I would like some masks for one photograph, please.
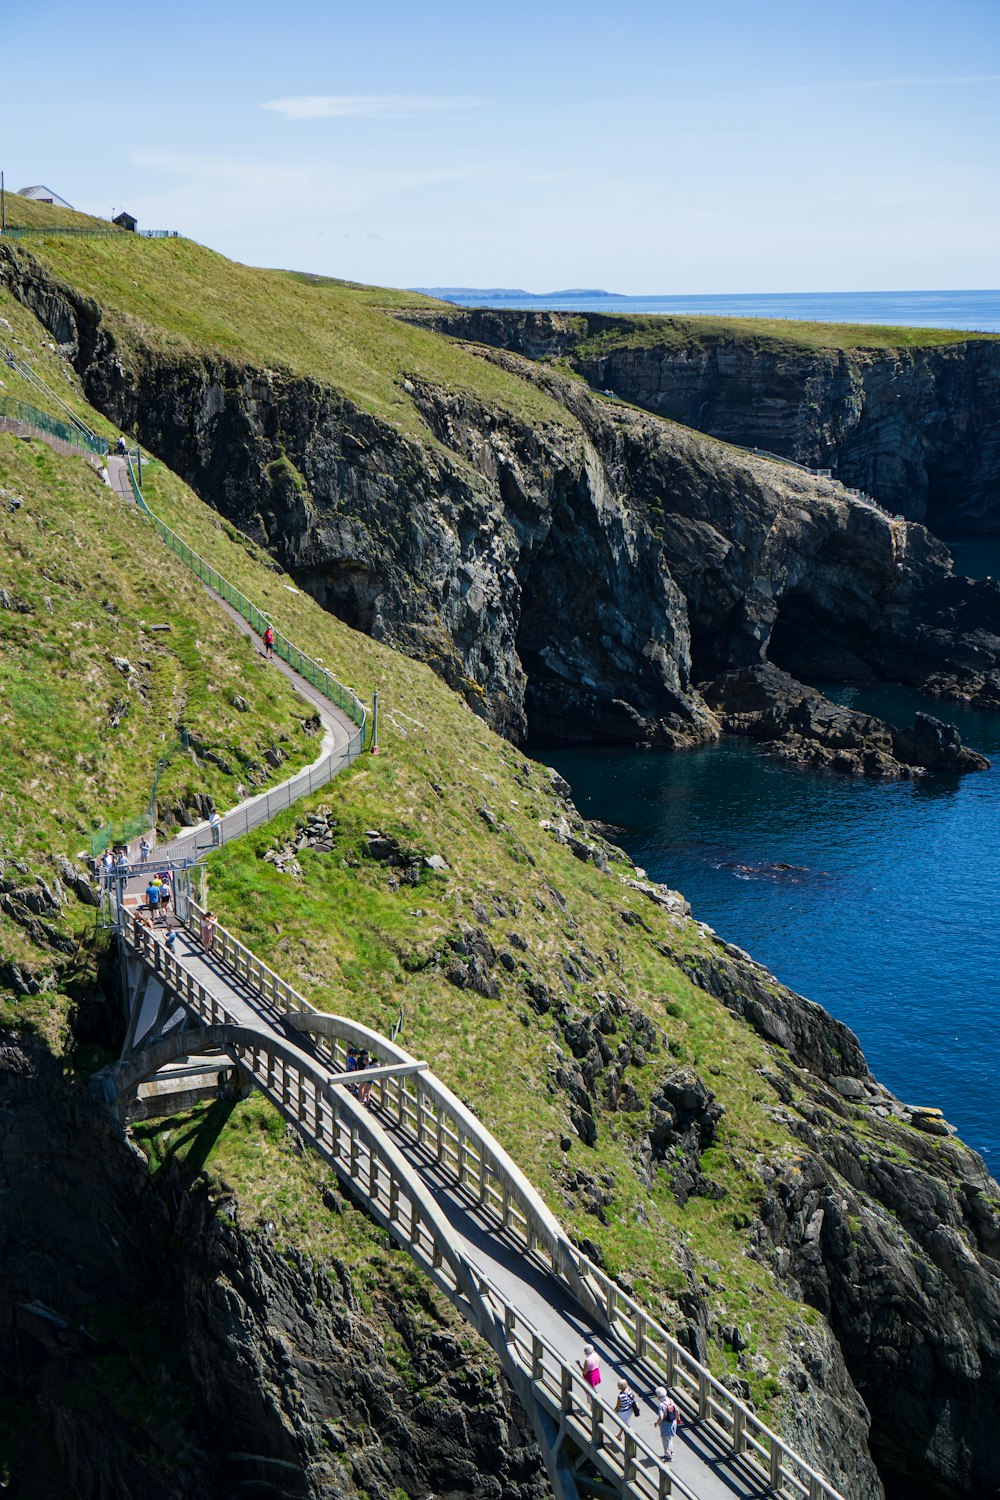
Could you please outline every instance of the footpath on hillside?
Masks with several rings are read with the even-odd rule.
[[[267,820],[288,805],[300,783],[307,787],[310,772],[316,772],[329,757],[342,756],[346,765],[349,742],[357,731],[357,726],[348,716],[284,661],[275,656],[269,662],[313,708],[321,723],[323,736],[318,756],[311,764],[279,786],[245,799],[220,817],[218,836],[207,820],[191,826],[165,844],[156,846],[155,857],[165,861],[195,858],[199,852],[228,840]],[[107,463],[108,482],[113,491],[129,506],[135,505],[126,458],[108,454]],[[247,620],[212,588],[203,582],[205,592],[233,622],[243,635],[257,643],[262,657],[266,654],[259,636]],[[284,788],[287,795],[278,797]]]

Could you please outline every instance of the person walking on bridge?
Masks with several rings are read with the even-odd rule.
[[[150,880],[145,892],[147,904],[152,922],[156,923],[159,914],[160,902],[160,886],[155,877]]]
[[[672,1462],[674,1455],[674,1445],[678,1426],[681,1420],[679,1408],[669,1394],[666,1387],[657,1387],[656,1396],[658,1404],[654,1422],[659,1428],[665,1461]]]
[[[586,1343],[584,1347],[584,1358],[578,1361],[578,1365],[582,1372],[585,1380],[592,1388],[596,1388],[601,1382],[601,1375],[599,1358],[592,1344]]]
[[[636,1397],[628,1383],[624,1378],[619,1378],[617,1384],[618,1393],[614,1410],[620,1417],[623,1427],[630,1427],[636,1401]]]
[[[263,633],[263,640],[265,648],[265,655],[267,660],[272,660],[275,637],[275,633],[272,625],[268,623]]]
[[[202,946],[206,953],[211,953],[213,950],[217,926],[217,919],[214,913],[206,910],[201,921],[201,940]]]

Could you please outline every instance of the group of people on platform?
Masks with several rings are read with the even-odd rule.
[[[659,1386],[655,1393],[656,1405],[653,1423],[660,1434],[665,1462],[672,1462],[674,1455],[674,1446],[681,1415],[679,1408],[665,1386]],[[617,1382],[617,1394],[614,1410],[619,1417],[624,1428],[629,1428],[639,1400],[625,1378],[619,1378]],[[592,1344],[586,1343],[583,1358],[577,1362],[585,1380],[594,1390],[601,1383],[602,1377],[599,1358]]]
[[[147,909],[154,925],[160,919],[167,923],[172,897],[172,875],[169,868],[151,876],[145,891]]]
[[[348,1046],[346,1057],[346,1069],[348,1073],[365,1070],[371,1067],[375,1061],[367,1050],[363,1049],[359,1050],[352,1046]],[[372,1080],[365,1080],[355,1086],[349,1085],[350,1092],[356,1096],[361,1104],[369,1105],[372,1088]]]

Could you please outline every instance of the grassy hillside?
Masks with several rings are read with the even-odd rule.
[[[302,726],[308,710],[277,673],[267,671],[249,643],[206,597],[197,582],[154,543],[148,527],[110,491],[86,459],[59,456],[43,443],[0,432],[0,858],[14,887],[53,877],[52,856],[90,853],[90,836],[98,826],[145,810],[160,757],[167,759],[157,790],[161,809],[190,803],[196,793],[207,793],[225,808],[239,799],[239,790],[284,779],[262,757],[266,748],[277,748],[291,769],[315,757],[319,742]],[[0,916],[0,961],[39,959],[26,932],[9,914]],[[84,931],[93,913],[69,901],[63,916],[75,932]],[[190,733],[192,749],[177,743],[181,727]]]
[[[804,1153],[793,1113],[814,1114],[803,1075],[781,1070],[780,1055],[686,974],[717,950],[711,933],[649,900],[625,856],[607,852],[608,866],[575,855],[550,827],[571,816],[548,772],[492,733],[430,670],[356,633],[324,611],[162,465],[151,466],[144,487],[149,505],[222,573],[267,611],[281,630],[365,698],[380,690],[382,754],[364,757],[322,792],[209,858],[211,902],[225,923],[323,1009],[346,1012],[385,1031],[403,1013],[402,1041],[477,1109],[574,1233],[674,1328],[707,1309],[712,1366],[746,1379],[764,1412],[780,1407],[779,1368],[819,1314],[785,1296],[768,1266],[748,1249],[773,1174],[794,1177]],[[161,747],[182,722],[233,762],[256,754],[262,740],[287,731],[293,757],[309,755],[297,704],[131,509],[108,492],[85,463],[9,437],[0,440],[0,484],[22,504],[0,512],[0,581],[27,611],[1,615],[5,672],[5,765],[0,766],[0,841],[38,862],[61,846],[72,854],[99,815],[141,803]],[[255,363],[283,362],[332,382],[404,425],[418,421],[398,379],[419,368],[498,400],[547,402],[516,380],[386,316],[392,294],[236,266],[186,241],[51,240],[30,251],[106,304],[117,332],[188,352],[216,348]],[[348,1260],[370,1286],[390,1275],[404,1297],[414,1275],[354,1213],[329,1214],[321,1204],[327,1171],[292,1148],[279,1118],[260,1099],[214,1107],[138,1131],[155,1166],[172,1157],[221,1177],[238,1193],[245,1221],[273,1224],[281,1248]],[[696,1071],[723,1109],[715,1137],[697,1162],[708,1188],[688,1196],[674,1186],[685,1160],[681,1145],[652,1162],[650,1134],[660,1088],[681,1070]],[[65,1014],[64,975],[48,953],[52,987],[30,998],[7,996],[4,1020],[54,1033]],[[906,1149],[880,1141],[867,1110],[837,1099],[837,1116],[874,1155],[908,1164]],[[169,773],[231,802],[240,774],[179,758]],[[289,848],[310,813],[328,817],[331,849]],[[582,1062],[595,1108],[589,1132],[572,1095]],[[39,963],[21,929],[1,930],[20,962]],[[80,934],[86,912],[66,909],[52,923]],[[45,337],[25,321],[17,336],[36,348]],[[110,656],[127,656],[138,680],[125,676]],[[107,706],[121,698],[127,710],[111,725]],[[721,1332],[737,1324],[742,1353]]]
[[[434,305],[430,298],[298,273],[242,266],[184,238],[149,241],[128,234],[106,238],[57,236],[12,243],[20,253],[38,257],[53,273],[100,302],[116,337],[127,349],[138,344],[182,354],[218,353],[261,368],[280,367],[334,384],[359,405],[412,433],[427,433],[402,381],[429,379],[447,388],[467,390],[534,421],[556,420],[566,425],[566,413],[533,387],[475,358],[436,334],[399,321],[390,314],[398,305]],[[54,210],[19,199],[26,207],[25,221],[44,228]]]
[[[753,1348],[774,1349],[797,1311],[744,1254],[732,1226],[763,1190],[748,1168],[756,1153],[792,1159],[796,1144],[769,1116],[757,1071],[769,1055],[759,1038],[691,984],[677,966],[707,944],[697,925],[670,916],[624,882],[634,873],[623,857],[606,872],[577,858],[539,825],[565,812],[547,773],[493,734],[431,671],[353,632],[327,614],[162,466],[153,466],[145,489],[150,504],[235,583],[271,612],[277,625],[365,696],[378,686],[383,707],[380,757],[367,757],[322,793],[210,859],[211,900],[226,922],[325,1009],[344,1010],[384,1030],[404,1011],[403,1040],[475,1105],[573,1229],[599,1243],[608,1263],[662,1310],[686,1282],[676,1257],[682,1238],[725,1271],[719,1295],[733,1318],[753,1326]],[[7,435],[0,438],[0,484],[24,503],[0,510],[0,580],[29,612],[4,614],[4,742],[0,842],[33,866],[57,849],[75,853],[100,815],[131,810],[145,799],[157,756],[182,721],[225,756],[249,758],[264,739],[289,733],[293,764],[311,751],[298,723],[299,705],[130,509],[106,489],[87,463]],[[343,1226],[320,1210],[316,1185],[323,1171],[289,1153],[275,1116],[258,1100],[235,1109],[214,1145],[208,1165],[237,1187],[248,1214],[280,1224],[287,1242],[341,1255]],[[703,1163],[726,1196],[678,1206],[663,1173],[647,1189],[638,1166],[648,1100],[662,1075],[682,1064],[698,1068],[726,1108],[720,1139]],[[574,1066],[567,1031],[600,1015],[613,1047],[627,1048],[626,1076],[642,1105],[601,1115],[595,1146],[584,1146],[570,1120],[570,1097],[553,1080],[553,1066]],[[327,809],[335,825],[333,853],[299,852],[297,873],[283,873],[262,857],[291,837],[306,812]],[[452,982],[470,936],[494,950],[491,995]],[[163,785],[197,783],[227,805],[238,778],[179,757]],[[46,1007],[61,1015],[65,1005],[58,983],[29,1002],[8,996],[4,1019],[46,1028]],[[189,1120],[147,1130],[153,1153],[183,1153],[199,1133]],[[367,832],[376,827],[395,843],[416,881],[369,857]],[[18,927],[4,923],[4,951],[24,962],[39,961]],[[68,906],[54,924],[83,934],[88,909]],[[138,673],[134,684],[109,659],[126,656]],[[442,853],[449,869],[436,874],[418,861]],[[112,728],[108,710],[121,699],[127,710]],[[233,707],[237,692],[251,701],[249,713]],[[719,1348],[720,1368],[736,1357]]]

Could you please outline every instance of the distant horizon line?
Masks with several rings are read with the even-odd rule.
[[[532,292],[522,288],[494,288],[466,286],[411,286],[406,290],[423,295],[443,297],[447,294],[499,299],[517,297],[535,300],[599,298],[607,300],[687,300],[713,298],[776,297],[829,297],[947,295],[1000,295],[1000,287],[974,287],[864,288],[851,290],[763,291],[677,293],[625,293],[594,289],[567,288],[543,292]]]

